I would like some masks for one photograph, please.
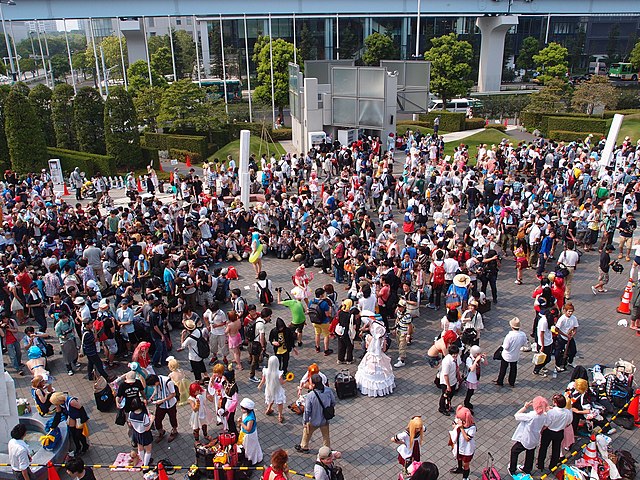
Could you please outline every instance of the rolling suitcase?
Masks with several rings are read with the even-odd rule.
[[[358,391],[355,379],[348,370],[342,370],[336,374],[335,381],[335,388],[338,399],[342,399],[356,396]]]

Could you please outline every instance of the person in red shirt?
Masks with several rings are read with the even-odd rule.
[[[262,480],[289,480],[288,469],[288,455],[286,451],[282,449],[277,449],[271,456],[271,464],[265,469]]]
[[[21,285],[23,293],[25,296],[30,293],[30,287],[33,282],[33,280],[27,269],[27,265],[23,262],[18,268],[19,273],[16,277],[16,281]]]
[[[20,344],[15,334],[18,332],[18,325],[11,317],[10,312],[5,312],[0,321],[0,334],[3,338],[4,344],[7,349],[7,352],[12,363],[13,368],[17,371],[20,376],[24,376],[21,354]]]

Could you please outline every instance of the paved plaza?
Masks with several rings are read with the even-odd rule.
[[[438,414],[439,391],[432,383],[437,371],[428,366],[423,357],[440,329],[439,320],[444,312],[422,308],[416,326],[415,340],[409,347],[406,367],[395,369],[396,391],[383,398],[358,397],[337,402],[335,419],[331,421],[331,446],[344,454],[340,462],[347,479],[395,479],[400,469],[391,437],[404,428],[412,415],[422,415],[427,427],[422,458],[435,462],[440,469],[442,479],[460,478],[447,472],[455,463],[447,442],[447,432],[451,427],[452,418]],[[555,392],[562,392],[570,376],[570,371],[558,375],[557,379],[535,377],[532,373],[531,352],[521,357],[516,388],[494,386],[491,381],[496,378],[499,362],[491,361],[482,371],[481,385],[473,400],[478,428],[476,456],[472,465],[472,478],[479,478],[489,452],[493,454],[500,474],[506,476],[511,437],[516,425],[512,414],[537,394],[550,398]],[[577,340],[579,353],[575,363],[589,367],[596,363],[611,365],[620,357],[632,361],[637,358],[637,346],[640,341],[634,331],[617,326],[617,321],[625,316],[615,313],[629,267],[627,262],[624,275],[611,274],[610,292],[593,297],[590,287],[597,276],[597,252],[584,254],[574,277],[574,302],[580,325]],[[128,452],[127,428],[114,425],[115,412],[103,413],[96,410],[91,382],[85,378],[86,366],[74,376],[68,377],[61,358],[57,353],[50,361],[56,389],[79,396],[90,416],[91,448],[83,457],[87,464],[110,464],[120,452]],[[524,332],[530,333],[533,314],[531,293],[538,283],[531,269],[526,272],[524,286],[514,285],[514,264],[512,257],[504,260],[498,281],[499,303],[485,317],[485,329],[480,343],[490,358],[508,330],[508,321],[515,315],[521,317]],[[264,415],[264,393],[248,380],[249,372],[236,372],[241,397],[249,397],[256,402],[259,436],[267,465],[270,453],[280,446],[288,451],[290,468],[300,472],[312,473],[315,454],[298,453],[292,447],[301,440],[302,418],[286,411],[284,424],[278,424],[277,417]],[[295,399],[297,383],[310,363],[315,362],[331,380],[338,370],[336,354],[326,357],[313,349],[312,327],[308,324],[304,332],[304,344],[298,357],[292,357],[290,368],[297,378],[285,386],[288,404]],[[175,464],[188,466],[195,462],[192,434],[189,427],[190,407],[179,407],[179,437],[169,445],[166,440],[153,446],[154,461],[166,458]],[[263,265],[274,285],[292,289],[291,278],[297,263],[265,257]],[[241,277],[231,285],[240,289],[251,304],[257,302],[252,286],[254,277],[251,265],[246,261],[235,265]],[[640,435],[620,428],[613,436],[613,448],[630,450],[637,458],[640,454]],[[136,478],[142,475],[98,469],[95,475],[100,479]],[[30,398],[30,378],[15,376],[19,396]],[[309,269],[316,274],[311,290],[333,280],[317,269]],[[274,321],[279,316],[290,321],[288,308],[274,306]],[[180,361],[184,370],[189,370],[186,352],[171,352]],[[313,453],[321,446],[321,436],[317,431],[309,445]],[[394,363],[397,358],[397,344],[395,340],[389,353]],[[127,368],[124,362],[110,373],[123,374]],[[173,330],[172,335],[174,346],[178,344],[180,331]],[[463,400],[459,393],[454,399],[454,406]],[[243,351],[244,366],[248,366],[248,355]],[[340,300],[345,293],[341,285],[338,290]],[[357,368],[355,364],[348,367],[353,374]],[[182,478],[184,471],[176,473],[175,477]],[[166,374],[169,370],[162,368],[159,373]],[[337,351],[335,339],[331,346]]]

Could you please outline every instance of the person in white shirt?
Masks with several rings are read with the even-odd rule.
[[[158,433],[156,443],[159,443],[166,433],[163,427],[164,416],[168,415],[172,429],[168,438],[168,443],[171,443],[178,436],[177,407],[177,402],[174,382],[167,376],[150,375],[146,380],[146,385],[154,388],[154,392],[150,399],[150,403],[156,405],[155,418],[155,426]]]
[[[202,336],[202,330],[197,328],[194,320],[189,319],[182,322],[185,328],[181,334],[181,346],[176,351],[181,351],[187,348],[188,358],[190,362],[192,371],[194,374],[196,382],[202,379],[203,374],[206,374],[206,367],[204,363],[204,359],[198,355],[197,343],[197,339]]]
[[[557,330],[555,353],[556,372],[562,372],[566,371],[566,366],[571,365],[577,352],[575,340],[575,335],[579,326],[577,318],[574,314],[574,306],[571,302],[567,302],[563,307],[563,314],[557,321],[555,326]]]
[[[512,438],[515,442],[511,449],[509,471],[512,476],[520,469],[518,465],[518,456],[524,451],[526,454],[524,466],[520,470],[526,474],[531,474],[533,467],[535,456],[535,449],[539,442],[542,429],[548,424],[547,413],[546,413],[549,408],[547,400],[544,397],[538,396],[531,401],[527,401],[514,415],[518,425]],[[527,412],[529,406],[533,406],[533,411]]]
[[[520,330],[521,323],[519,317],[514,317],[509,323],[511,330],[505,337],[502,346],[500,371],[498,377],[493,383],[499,386],[503,386],[504,379],[508,366],[509,368],[509,374],[508,381],[510,386],[514,388],[517,374],[517,365],[520,355],[520,348],[528,344],[527,335]]]
[[[452,449],[453,453],[457,460],[457,468],[450,469],[450,473],[456,474],[463,473],[463,480],[468,480],[470,472],[470,463],[476,450],[475,434],[477,429],[471,410],[462,406],[458,406],[456,412],[456,417],[454,421],[454,429],[449,432],[451,440],[453,444]]]
[[[579,256],[575,249],[574,241],[566,241],[565,248],[558,258],[558,263],[564,264],[568,271],[568,274],[564,277],[565,285],[565,291],[564,296],[567,301],[571,298],[571,288],[574,272],[579,261]]]
[[[16,479],[22,479],[27,480],[35,478],[29,467],[31,461],[31,457],[27,443],[24,441],[27,431],[26,425],[22,424],[17,424],[11,431],[11,438],[8,443],[8,448],[9,462]]]
[[[534,375],[546,377],[548,370],[544,367],[550,362],[553,344],[553,336],[550,330],[549,322],[546,315],[540,315],[537,325],[536,332],[536,340],[538,347],[538,353],[545,353],[545,360],[539,364],[536,364],[533,371]]]
[[[218,362],[218,353],[222,353],[224,366],[228,364],[227,358],[228,350],[227,338],[225,332],[226,325],[228,320],[226,314],[219,308],[219,304],[217,301],[213,301],[210,309],[206,310],[203,314],[203,318],[205,322],[209,327],[210,333],[209,338],[209,342],[211,350],[211,359],[209,364],[212,365]]]
[[[567,409],[567,398],[560,394],[555,394],[553,398],[554,407],[547,411],[547,426],[542,432],[537,464],[539,470],[543,471],[548,448],[551,443],[551,457],[549,465],[549,470],[559,463],[561,451],[561,447],[564,437],[564,428],[572,424],[573,415],[571,409]]]
[[[459,378],[458,360],[459,348],[457,345],[450,345],[448,348],[448,354],[443,359],[438,377],[439,377],[439,384],[442,391],[439,403],[439,412],[447,416],[451,416],[451,399],[456,391]]]

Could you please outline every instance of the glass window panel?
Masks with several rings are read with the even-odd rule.
[[[382,127],[384,120],[384,101],[378,100],[359,100],[359,104],[358,125],[361,126]]]
[[[429,65],[425,63],[409,63],[409,61],[406,65],[406,70],[405,85],[408,86],[423,87],[427,87],[428,83],[429,73]]]
[[[356,99],[348,98],[333,98],[333,107],[332,112],[334,125],[349,126],[356,126]]]
[[[354,68],[332,68],[333,82],[332,86],[334,95],[351,96],[357,96],[357,70]]]
[[[381,69],[371,69],[361,68],[359,72],[359,96],[361,97],[384,98],[385,78],[386,72]]]

